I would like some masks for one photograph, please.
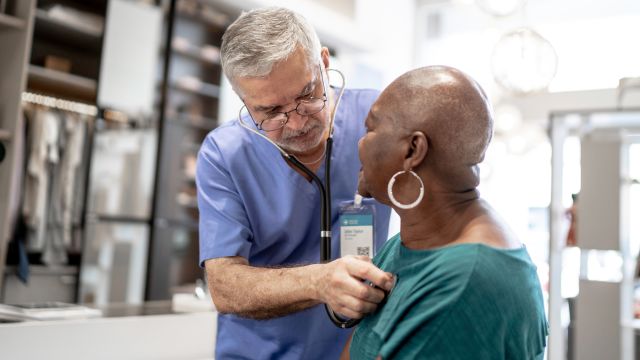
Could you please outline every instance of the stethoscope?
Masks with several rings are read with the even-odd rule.
[[[311,178],[318,188],[320,193],[321,201],[321,228],[320,237],[321,241],[320,250],[320,259],[322,264],[331,261],[331,221],[332,217],[331,210],[331,190],[330,186],[331,162],[331,156],[333,140],[333,126],[336,112],[345,89],[346,83],[344,75],[338,69],[325,69],[328,71],[333,71],[340,75],[342,80],[342,84],[330,116],[329,133],[326,143],[325,154],[325,178],[324,185],[320,178],[293,155],[287,152],[273,141],[263,134],[246,124],[242,119],[242,107],[238,117],[241,126],[271,143],[282,155],[288,161]],[[335,325],[341,328],[351,328],[359,323],[361,319],[344,319],[339,316],[325,303],[325,308],[329,317]],[[320,75],[324,87],[324,77],[322,73]]]

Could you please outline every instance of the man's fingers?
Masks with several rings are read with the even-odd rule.
[[[352,278],[347,278],[341,287],[344,292],[349,296],[362,300],[374,303],[378,303],[382,301],[385,297],[385,293],[381,290],[365,283],[359,280]]]
[[[347,264],[347,271],[353,276],[363,280],[368,280],[378,287],[386,291],[390,291],[393,286],[393,275],[385,272],[381,270],[371,263],[360,261],[349,261]]]
[[[364,255],[358,255],[353,257],[357,258],[356,259],[367,262],[372,263],[372,259],[368,256]]]
[[[332,309],[342,315],[351,319],[357,319],[362,318],[364,314],[370,313],[376,310],[377,304],[361,300],[354,297],[346,297],[338,304],[337,308]]]

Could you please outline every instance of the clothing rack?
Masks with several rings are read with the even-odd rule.
[[[98,108],[95,106],[78,102],[61,99],[29,92],[22,92],[22,100],[24,103],[28,103],[45,106],[54,109],[86,115],[94,117],[98,115]]]
[[[21,99],[23,106],[33,105],[49,109],[53,111],[78,115],[77,119],[85,121],[87,124],[86,130],[87,134],[84,147],[89,149],[85,156],[86,160],[83,173],[79,174],[79,182],[88,187],[89,173],[91,165],[93,141],[93,137],[95,129],[95,121],[103,114],[97,106],[80,102],[65,99],[57,97],[49,96],[27,91],[23,91],[21,95]],[[76,267],[78,269],[66,276],[72,275],[75,279],[76,285],[79,281],[79,265],[80,254],[76,251],[72,251],[67,253],[69,260],[68,266]],[[88,198],[86,193],[81,204],[81,214],[80,223],[76,225],[83,233],[81,241],[84,242],[84,230],[86,226],[86,221],[85,216]],[[31,253],[25,249],[29,264],[39,266],[42,261],[43,252]],[[78,295],[78,287],[76,286],[72,296],[73,301],[77,301]],[[15,233],[11,235],[11,240],[16,234]],[[25,275],[29,277],[29,270]],[[83,242],[80,247],[84,247]]]

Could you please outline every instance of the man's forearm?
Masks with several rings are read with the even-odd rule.
[[[207,263],[207,273],[210,290],[218,311],[222,313],[233,313],[241,316],[259,319],[272,318],[289,314],[303,310],[319,303],[312,279],[319,265],[312,265],[288,268],[263,268],[253,267],[236,258],[212,260],[212,264]]]

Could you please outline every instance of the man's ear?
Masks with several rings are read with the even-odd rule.
[[[414,131],[410,136],[410,140],[403,166],[405,170],[409,170],[417,167],[423,162],[427,155],[429,147],[429,142],[427,136],[421,131]]]
[[[321,52],[321,59],[325,68],[329,68],[330,62],[330,56],[329,49],[326,47],[322,47]]]

